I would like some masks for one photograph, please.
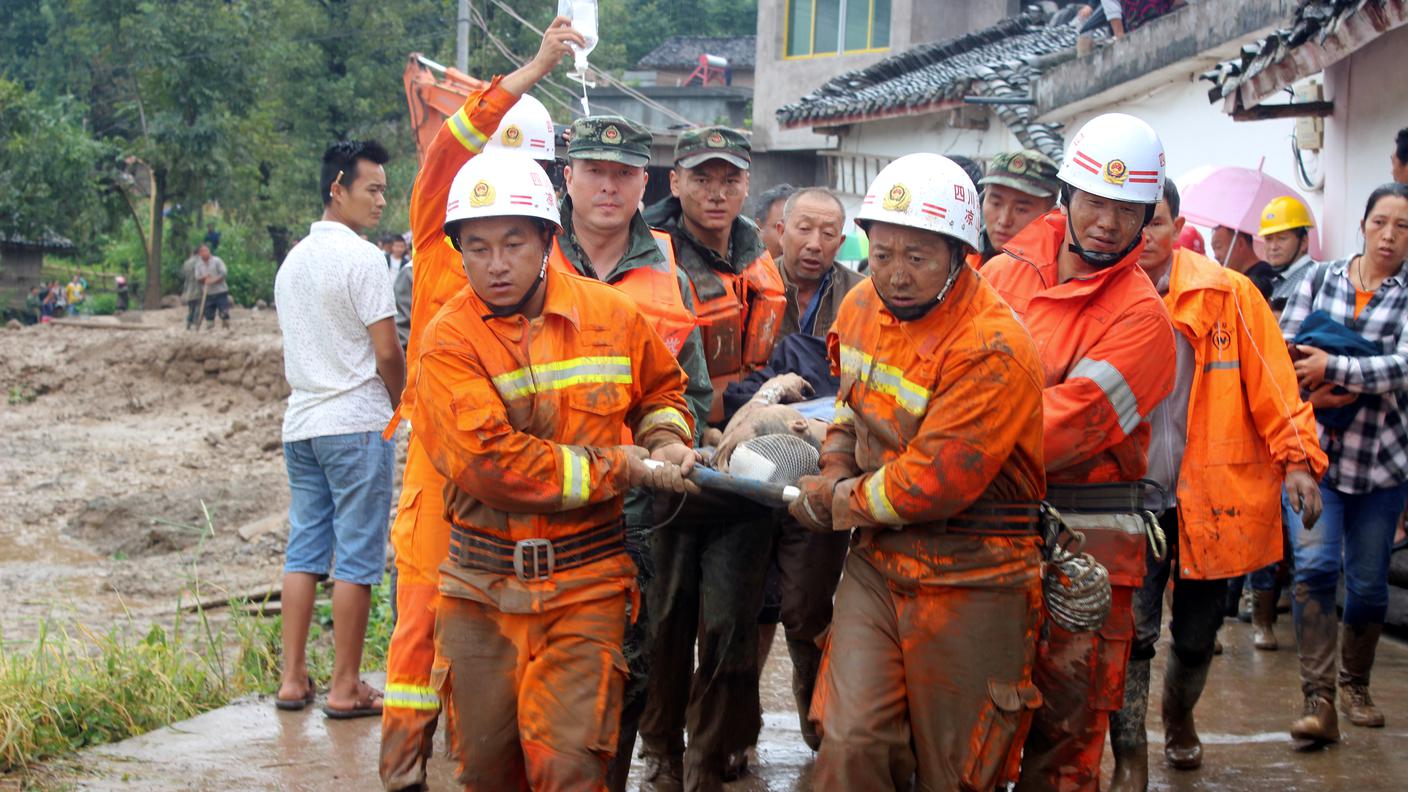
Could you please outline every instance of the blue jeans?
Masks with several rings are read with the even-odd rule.
[[[1386,615],[1388,600],[1387,578],[1392,541],[1399,517],[1408,498],[1408,483],[1360,494],[1343,493],[1322,485],[1320,489],[1324,503],[1324,512],[1312,530],[1304,530],[1298,518],[1289,527],[1294,550],[1295,582],[1328,613],[1334,613],[1336,588],[1342,569],[1345,577],[1346,599],[1342,621],[1349,625],[1382,624]],[[1296,623],[1300,623],[1303,604],[1298,595],[1293,606]]]
[[[381,581],[384,572],[392,490],[394,455],[393,443],[381,439],[379,431],[317,437],[283,444],[291,494],[289,514],[290,530],[286,553],[285,573],[298,572],[327,577],[332,567],[332,579],[370,586]]]

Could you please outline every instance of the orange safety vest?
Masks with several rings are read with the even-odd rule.
[[[651,229],[651,234],[666,260],[647,267],[639,267],[628,270],[609,284],[631,297],[648,322],[661,337],[672,354],[677,356],[696,325],[695,317],[686,306],[680,291],[679,276],[669,233]],[[563,272],[578,274],[563,252],[558,239],[554,238],[549,264]]]
[[[781,326],[787,302],[784,283],[770,255],[765,252],[739,273],[713,272],[723,282],[724,294],[706,301],[699,298],[698,289],[691,277],[690,285],[695,304],[695,314],[701,333],[708,369],[715,394],[709,417],[710,424],[722,421],[724,408],[722,394],[727,385],[738,380],[744,375],[767,364]]]

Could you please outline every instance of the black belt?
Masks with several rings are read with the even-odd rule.
[[[1000,536],[1029,536],[1037,534],[1041,516],[1041,504],[1032,502],[987,502],[973,505],[962,513],[946,520],[912,526],[937,533],[976,534]]]
[[[1139,513],[1145,511],[1144,502],[1146,488],[1157,484],[1142,482],[1119,482],[1088,484],[1048,484],[1045,502],[1058,510],[1080,513]]]
[[[526,582],[548,580],[554,573],[579,567],[625,552],[624,530],[623,523],[618,521],[554,539],[536,538],[514,541],[452,525],[450,533],[450,556],[458,566],[505,575],[513,575]]]

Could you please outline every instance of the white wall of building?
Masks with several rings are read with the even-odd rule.
[[[1359,224],[1367,197],[1374,188],[1392,179],[1389,160],[1397,131],[1408,125],[1408,80],[1404,80],[1405,50],[1408,46],[1408,25],[1385,34],[1344,60],[1329,67],[1325,73],[1326,97],[1335,103],[1334,115],[1326,120],[1326,149],[1322,158],[1325,177],[1324,202],[1326,231],[1333,243],[1329,251],[1337,258],[1360,252]]]

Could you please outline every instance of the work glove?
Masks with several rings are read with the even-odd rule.
[[[825,534],[832,534],[832,500],[838,480],[832,477],[820,476],[804,476],[796,484],[802,493],[788,508],[790,515],[810,531]]]

